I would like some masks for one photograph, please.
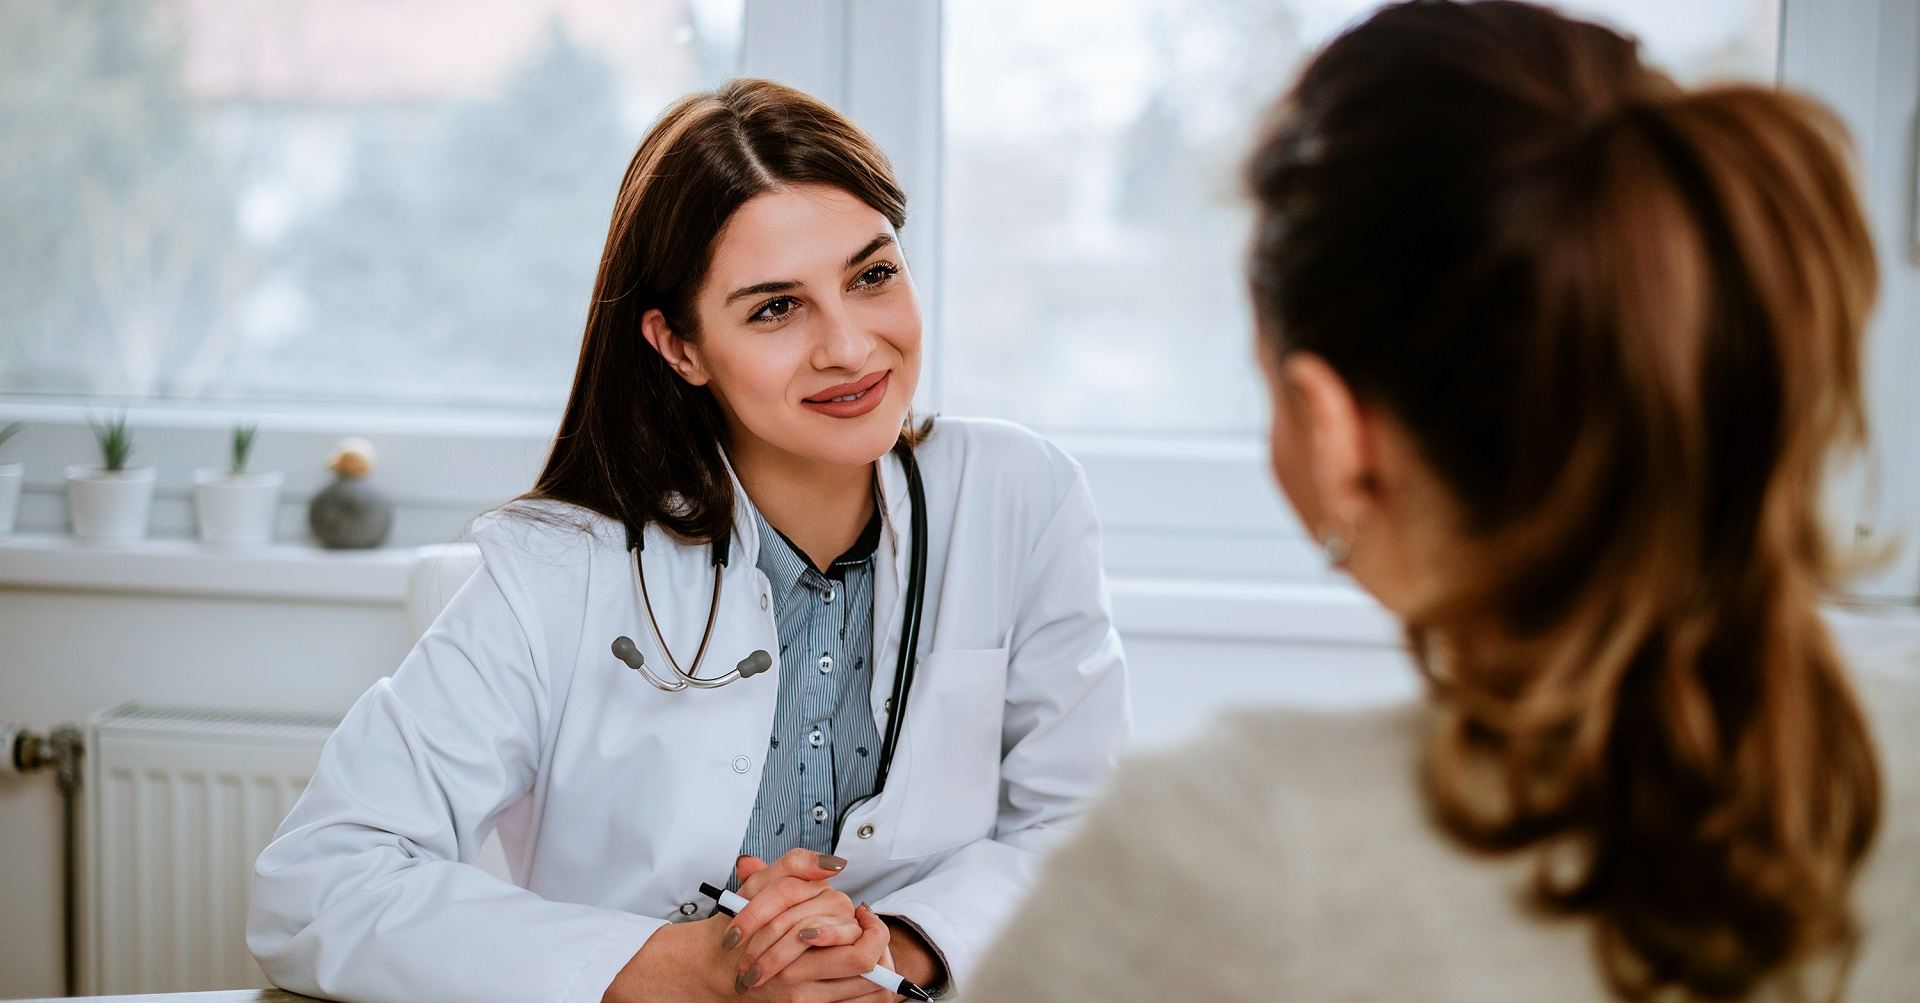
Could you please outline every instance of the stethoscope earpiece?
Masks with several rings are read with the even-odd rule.
[[[736,668],[740,678],[750,677],[766,670],[772,666],[773,662],[771,655],[766,650],[756,650],[737,664]]]

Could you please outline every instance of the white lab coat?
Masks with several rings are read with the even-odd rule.
[[[591,535],[494,513],[473,526],[484,561],[399,667],[359,698],[325,748],[313,780],[256,864],[247,943],[275,984],[310,995],[365,1001],[595,1001],[656,928],[710,913],[696,886],[728,878],[757,795],[776,702],[779,645],[766,577],[758,571],[756,518],[738,483],[734,535],[706,675],[724,670],[757,648],[776,654],[776,669],[714,691],[661,692],[610,654],[613,637],[631,636],[651,665],[666,664],[640,609],[619,524],[573,506],[551,508],[587,521]],[[1046,441],[1007,423],[943,418],[917,452],[926,491],[930,543],[920,657],[901,741],[885,791],[850,814],[835,851],[850,861],[837,887],[917,926],[944,958],[957,987],[1030,884],[1040,858],[1106,779],[1130,728],[1121,647],[1111,621],[1096,514],[1079,466]],[[871,707],[882,730],[895,668],[909,554],[905,471],[891,453],[880,465],[884,539],[876,565]],[[647,582],[661,630],[684,665],[700,640],[712,591],[709,548],[677,544],[652,525],[645,540]],[[471,863],[497,826],[514,881],[507,884]]]

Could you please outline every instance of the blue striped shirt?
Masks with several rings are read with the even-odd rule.
[[[758,566],[771,585],[780,649],[776,711],[757,798],[740,851],[770,862],[795,846],[830,854],[840,812],[873,792],[882,744],[870,707],[874,558],[882,528],[877,510],[857,543],[823,572],[762,517]]]

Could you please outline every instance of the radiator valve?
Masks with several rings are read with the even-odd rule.
[[[74,790],[79,784],[79,763],[84,744],[79,729],[70,724],[58,726],[45,735],[18,725],[0,725],[0,759],[5,772],[26,773],[49,767],[54,767],[57,785],[63,790]]]

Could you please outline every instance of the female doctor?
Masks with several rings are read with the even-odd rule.
[[[681,100],[645,136],[619,189],[569,404],[536,489],[472,527],[484,562],[397,669],[362,695],[326,746],[312,781],[256,864],[248,944],[275,984],[310,995],[366,1001],[895,1000],[861,975],[879,964],[937,993],[958,985],[1035,876],[1035,865],[1106,777],[1129,725],[1120,646],[1109,616],[1095,512],[1078,466],[1050,444],[1010,424],[949,419],[914,427],[908,412],[920,371],[921,318],[899,239],[905,199],[874,143],[834,110],[787,87],[751,79]],[[496,828],[508,855],[511,884],[472,864]],[[714,910],[700,885],[731,885],[753,903],[734,918]]]

